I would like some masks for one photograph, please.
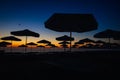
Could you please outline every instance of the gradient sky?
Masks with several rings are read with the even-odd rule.
[[[29,38],[28,42],[32,42],[30,41],[36,42],[42,39],[46,39],[52,41],[52,43],[57,43],[59,42],[54,39],[57,37],[65,35],[69,35],[69,33],[67,32],[62,33],[60,32],[56,32],[45,28],[44,23],[52,14],[57,13],[92,13],[95,17],[99,25],[97,30],[92,31],[83,33],[73,33],[73,35],[75,39],[75,41],[85,38],[96,39],[92,36],[96,33],[102,31],[106,29],[120,30],[120,15],[119,17],[120,11],[119,4],[119,0],[80,0],[41,0],[0,0],[0,37],[9,36],[11,31],[23,30],[24,29],[29,29],[36,32],[40,34],[40,37],[38,38],[29,37]],[[25,37],[17,37],[23,39],[22,43],[18,42],[15,42],[14,45],[16,44],[20,44],[24,43],[24,41]],[[107,40],[106,38],[105,40]]]

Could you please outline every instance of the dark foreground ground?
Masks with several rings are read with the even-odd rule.
[[[101,76],[105,76],[110,75],[108,76],[119,73],[120,69],[120,51],[87,51],[85,52],[71,52],[73,53],[65,52],[67,53],[63,52],[55,53],[55,52],[40,54],[39,55],[35,53],[1,53],[0,56],[0,80],[5,80],[9,78],[11,80],[32,80],[49,79],[71,79],[80,78],[78,79],[84,78],[88,78],[88,76],[94,77],[95,76],[99,76],[98,78]]]

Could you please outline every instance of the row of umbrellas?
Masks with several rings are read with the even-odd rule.
[[[60,32],[70,32],[70,37],[72,37],[72,32],[78,32],[79,33],[86,32],[94,30],[98,29],[97,28],[98,24],[94,16],[92,15],[94,14],[69,14],[65,13],[67,14],[61,13],[56,13],[52,15],[45,23],[45,27],[52,30]],[[71,51],[71,39],[70,41],[70,53]]]
[[[72,32],[77,32],[79,33],[86,32],[94,30],[96,30],[98,26],[98,24],[94,16],[92,15],[94,14],[69,14],[65,13],[67,14],[61,13],[57,13],[53,14],[46,22],[45,20],[45,27],[52,30],[60,32],[70,32],[70,37],[68,38],[64,37],[66,38],[62,37],[62,38],[60,37],[61,38],[57,38],[55,39],[59,41],[63,41],[64,42],[62,43],[67,43],[67,41],[70,41],[70,52],[71,50],[71,42],[75,39],[73,38],[72,37]],[[106,30],[108,31],[98,33],[95,35],[93,36],[96,38],[109,38],[109,42],[110,42],[110,38],[119,39],[120,39],[120,35],[117,36],[115,35],[120,33],[120,31]],[[38,33],[31,31],[27,29],[24,30],[16,31],[11,32],[12,35],[19,36],[26,36],[25,46],[26,44],[27,46],[27,36],[37,37],[41,36]],[[64,40],[62,39],[63,38],[64,38]],[[65,34],[64,36],[66,36]],[[13,41],[12,39],[11,41]],[[65,46],[64,44],[63,46]],[[16,40],[17,42],[17,39]],[[26,49],[25,50],[26,52]]]

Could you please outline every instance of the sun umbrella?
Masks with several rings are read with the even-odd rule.
[[[58,43],[63,45],[60,46],[64,47],[64,53],[66,50],[67,44],[71,44],[69,42],[65,41]]]
[[[0,47],[6,47],[8,45],[12,45],[10,44],[12,43],[3,41],[1,42],[0,43]]]
[[[96,38],[108,38],[109,40],[109,44],[110,42],[110,38],[113,38],[117,36],[118,34],[117,35],[118,32],[114,30],[108,29],[107,30],[97,33],[93,36]]]
[[[95,19],[93,15],[91,14],[68,14],[56,13],[52,15],[45,23],[45,27],[52,30],[60,32],[70,32],[70,37],[72,37],[72,32],[84,32],[91,31],[97,29],[98,24]],[[70,42],[70,48],[71,46],[71,40]],[[71,52],[71,47],[70,50]]]
[[[27,46],[27,45],[22,44],[22,45],[17,46],[20,47],[24,48],[23,52]]]
[[[79,42],[75,42],[75,44],[85,44],[83,42],[77,41]]]
[[[57,39],[55,40],[62,41],[73,41],[75,39],[66,35],[63,36],[55,38]]]
[[[38,43],[49,44],[51,44],[51,42],[47,40],[44,39],[37,42]],[[44,46],[44,48],[45,48],[45,47]]]
[[[52,43],[50,41],[46,40],[43,39],[43,40],[38,41],[37,43],[49,44]]]
[[[114,40],[120,40],[120,31],[116,31],[116,36],[113,37]]]
[[[61,41],[65,41],[63,42],[67,41],[73,41],[75,39],[72,37],[70,37],[66,35],[59,37],[56,38],[56,40]],[[70,43],[70,52],[71,50],[71,42]]]
[[[32,46],[34,46],[38,45],[33,42],[28,43],[26,44],[31,46],[31,53],[32,51]]]
[[[69,42],[65,41],[61,42],[58,44],[71,44]]]
[[[4,47],[3,49],[4,51],[6,46],[7,48],[7,45],[12,45],[10,44],[12,43],[3,41],[1,42],[0,43],[0,47]]]
[[[26,36],[25,46],[27,43],[27,36],[38,37],[40,36],[38,33],[31,31],[27,29],[23,30],[17,31],[12,31],[11,34],[17,36]],[[25,47],[25,51],[26,53],[26,49]]]
[[[45,48],[45,46],[41,45],[36,46],[40,48],[40,50],[41,52],[41,48]]]
[[[87,42],[93,42],[94,44],[95,41],[88,38],[83,39],[78,41],[82,43]]]
[[[23,45],[19,45],[18,47],[27,47],[27,45],[21,44]]]
[[[22,40],[13,36],[8,36],[6,37],[2,37],[1,40],[7,40],[11,41],[11,53],[12,51],[12,41],[20,41]]]

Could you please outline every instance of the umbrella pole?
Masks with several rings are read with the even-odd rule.
[[[72,43],[70,39],[70,53],[72,49],[71,46]],[[70,32],[70,38],[72,38],[72,32]]]
[[[111,48],[111,44],[110,46],[111,40],[109,36],[109,48]]]
[[[11,41],[11,53],[12,51],[12,39]]]
[[[27,35],[26,38],[25,45],[27,45]],[[27,50],[27,47],[25,47],[25,54]]]

